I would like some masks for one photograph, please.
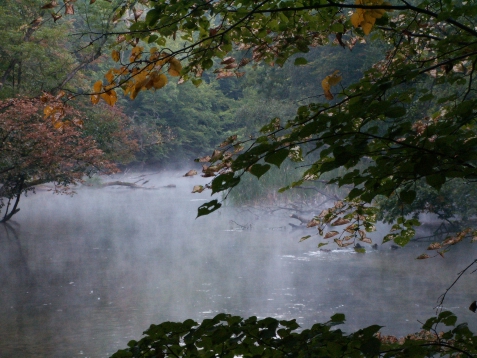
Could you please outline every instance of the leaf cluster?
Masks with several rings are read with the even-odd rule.
[[[446,311],[426,321],[422,331],[401,339],[391,336],[385,336],[380,333],[381,326],[373,325],[347,335],[335,326],[345,323],[344,314],[334,314],[328,322],[315,324],[309,329],[300,330],[295,320],[288,321],[271,318],[258,319],[254,317],[245,318],[222,313],[211,319],[206,319],[200,324],[190,319],[183,322],[165,322],[158,325],[152,325],[143,333],[144,337],[137,341],[133,340],[128,343],[128,348],[116,352],[110,358],[169,357],[307,357],[416,357],[443,356],[450,357],[471,356],[475,354],[477,338],[469,329],[466,324],[461,324],[446,332],[437,332],[438,325],[454,326],[458,318],[450,312]]]

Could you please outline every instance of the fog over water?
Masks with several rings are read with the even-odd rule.
[[[73,197],[55,195],[42,191],[21,200],[20,211],[8,226],[0,226],[0,357],[108,357],[132,339],[138,339],[150,324],[168,320],[179,321],[189,318],[201,320],[222,312],[244,316],[257,315],[297,320],[302,327],[325,321],[336,312],[347,314],[347,332],[375,323],[385,326],[383,332],[401,335],[418,330],[420,326],[416,319],[424,320],[433,315],[438,296],[452,283],[458,272],[475,259],[475,246],[465,243],[456,247],[444,259],[414,260],[428,245],[412,243],[402,250],[392,250],[385,244],[377,251],[370,250],[365,254],[357,254],[350,250],[319,251],[317,238],[298,243],[306,231],[289,231],[290,212],[276,212],[272,215],[261,212],[229,207],[196,220],[197,207],[210,198],[210,193],[190,194],[194,184],[204,184],[204,178],[186,178],[176,172],[148,175],[147,187],[155,186],[159,190],[148,190],[113,187],[99,189],[79,188]],[[464,321],[473,322],[476,316],[466,308],[477,296],[474,274],[465,276],[448,295],[444,305]],[[231,220],[243,225],[251,224],[253,229],[241,231]],[[174,183],[177,188],[158,188]],[[130,174],[127,180],[139,176]]]

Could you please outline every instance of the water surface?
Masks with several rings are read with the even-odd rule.
[[[376,323],[385,326],[384,332],[401,335],[420,329],[419,321],[433,316],[437,298],[453,280],[458,272],[475,258],[474,245],[464,244],[455,248],[444,259],[414,260],[427,246],[411,244],[406,249],[391,251],[387,245],[363,255],[347,250],[321,251],[317,249],[317,239],[297,242],[307,232],[291,231],[287,226],[291,212],[276,212],[272,215],[262,212],[229,207],[195,221],[197,207],[210,197],[208,193],[190,194],[191,188],[203,180],[186,178],[176,173],[149,175],[147,186],[159,187],[173,183],[178,187],[144,190],[113,187],[101,189],[79,189],[74,197],[60,196],[42,191],[21,200],[21,210],[9,227],[0,227],[0,317],[0,357],[108,357],[132,339],[138,339],[149,325],[167,320],[203,319],[222,312],[246,316],[296,318],[302,327],[325,321],[336,312],[346,313],[348,331]],[[466,275],[449,294],[444,305],[465,321],[475,321],[474,314],[466,308],[477,297],[473,275]],[[232,220],[241,225],[252,225],[251,230],[240,230]]]

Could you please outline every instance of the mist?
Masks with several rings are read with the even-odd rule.
[[[288,225],[290,212],[267,213],[228,205],[207,216],[196,219],[198,206],[210,198],[209,192],[191,194],[192,186],[208,182],[202,178],[183,177],[184,171],[154,173],[131,173],[119,177],[131,181],[140,179],[149,180],[146,187],[155,189],[135,189],[113,186],[100,189],[78,187],[74,196],[55,195],[45,190],[22,198],[19,212],[9,224],[1,227],[0,275],[1,357],[108,357],[132,339],[138,339],[147,327],[164,321],[201,320],[223,312],[244,316],[272,317],[297,320],[301,327],[310,327],[313,323],[327,321],[335,312],[346,313],[347,324],[342,328],[348,332],[372,324],[384,325],[383,333],[400,335],[419,330],[421,325],[416,318],[424,320],[434,314],[437,299],[453,281],[457,272],[473,260],[474,248],[463,242],[446,255],[446,259],[414,260],[426,247],[426,243],[412,243],[400,250],[392,250],[386,244],[360,255],[351,250],[320,251],[314,238],[298,242],[307,231],[291,231]],[[473,299],[474,290],[462,279],[446,298],[445,305],[464,321],[470,321],[472,313],[466,307]],[[239,225],[252,227],[244,231]]]

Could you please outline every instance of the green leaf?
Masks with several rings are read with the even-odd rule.
[[[363,189],[355,188],[354,188],[349,192],[348,197],[348,199],[351,200],[356,198],[360,196],[364,191]]]
[[[451,312],[447,311],[443,311],[438,317],[439,319],[444,325],[449,326],[454,326],[457,321],[457,317]]]
[[[207,215],[215,211],[221,207],[222,205],[220,202],[219,204],[217,200],[213,200],[211,201],[206,203],[202,205],[198,208],[198,214],[196,218],[197,218],[201,216]]]
[[[404,203],[408,204],[412,204],[414,200],[416,197],[416,191],[412,190],[404,190],[399,193],[400,198]]]
[[[446,176],[443,174],[434,174],[426,177],[426,183],[438,190],[440,190],[442,186],[446,181]]]
[[[340,313],[337,313],[330,317],[331,322],[335,323],[342,324],[345,322],[345,315]]]
[[[220,192],[235,187],[240,181],[240,177],[235,177],[234,173],[230,171],[230,173],[221,174],[216,177],[213,179],[211,184],[212,194]]]
[[[267,164],[264,165],[260,164],[254,164],[249,170],[249,172],[259,178],[263,175],[270,170],[271,166]]]
[[[340,33],[344,33],[344,28],[343,24],[339,23],[336,23],[330,26],[330,31]]]
[[[396,234],[387,234],[383,239],[383,243],[384,243],[394,240],[398,235]]]
[[[403,107],[391,107],[386,110],[384,114],[388,117],[391,118],[398,118],[404,116],[406,113],[406,109]]]
[[[149,10],[146,15],[145,21],[148,26],[154,26],[156,22],[160,19],[161,15],[161,11],[157,9],[151,9],[153,10]]]
[[[289,150],[287,149],[281,149],[277,151],[267,155],[264,159],[265,162],[272,164],[278,167],[279,167],[288,156],[289,154]]]
[[[203,80],[199,78],[194,78],[191,80],[195,87],[199,87],[202,84]]]
[[[305,58],[301,57],[299,57],[295,59],[294,64],[295,66],[306,65],[308,62]]]

